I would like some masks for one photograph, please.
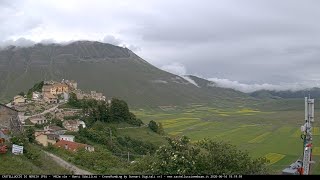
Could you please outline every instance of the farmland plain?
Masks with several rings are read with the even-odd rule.
[[[286,103],[277,102],[273,105],[268,104],[248,107],[244,107],[240,106],[231,108],[221,108],[207,104],[193,104],[183,107],[170,107],[155,109],[138,109],[133,112],[147,124],[150,120],[154,120],[162,124],[166,133],[171,136],[177,136],[186,135],[194,142],[205,138],[217,140],[223,140],[235,145],[239,148],[247,151],[254,157],[258,157],[265,156],[270,162],[268,164],[275,174],[279,174],[285,168],[298,159],[302,154],[302,143],[300,127],[304,122],[304,117],[303,100],[301,102],[301,108],[286,108],[278,110],[275,106],[281,105]],[[314,127],[313,131],[314,137],[314,159],[316,162],[312,167],[312,174],[320,174],[320,168],[319,164],[320,156],[320,146],[319,131],[320,123],[316,120],[320,115],[317,109],[316,110]],[[295,103],[298,101],[292,101],[296,107],[300,107]],[[290,106],[290,101],[288,101],[286,106]]]

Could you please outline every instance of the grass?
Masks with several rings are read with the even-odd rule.
[[[285,157],[285,155],[276,153],[269,153],[264,156],[268,159],[266,160],[269,160],[269,164],[273,164],[277,162]]]
[[[293,100],[291,101],[286,100],[282,101],[259,102],[248,107],[241,105],[233,108],[207,104],[193,104],[183,107],[178,107],[174,110],[164,111],[160,109],[156,110],[136,110],[135,115],[147,124],[151,120],[161,122],[166,133],[172,136],[177,136],[186,135],[194,142],[206,138],[217,140],[222,140],[237,145],[240,149],[248,151],[252,157],[266,157],[271,161],[269,165],[275,174],[279,174],[285,168],[298,159],[302,154],[302,144],[300,127],[304,122],[304,107],[303,100]],[[318,146],[313,149],[313,157],[316,161],[312,169],[312,174],[320,174],[320,167],[318,159],[320,159],[320,151]],[[319,122],[315,121],[313,132],[313,144],[319,143]],[[314,117],[319,117],[320,113],[316,109]]]
[[[70,174],[72,173],[60,166],[54,161],[49,157],[42,152],[40,152],[40,157],[39,158],[40,164],[34,163],[28,159],[23,155],[15,155],[10,152],[5,153],[7,154],[0,154],[0,174],[53,174]],[[40,151],[40,149],[34,145],[33,145],[35,149],[36,148]]]
[[[260,143],[264,141],[267,137],[270,133],[271,134],[270,132],[266,132],[249,141],[249,143]]]

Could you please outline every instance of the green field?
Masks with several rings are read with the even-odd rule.
[[[269,165],[274,171],[274,173],[281,173],[281,170],[285,168],[298,159],[302,154],[302,141],[300,138],[300,127],[303,123],[304,115],[304,109],[295,110],[291,108],[275,111],[275,108],[270,105],[271,108],[261,106],[257,108],[233,107],[235,108],[219,108],[203,104],[193,104],[186,107],[178,107],[168,110],[146,110],[140,109],[133,112],[146,123],[152,120],[162,123],[166,133],[172,136],[186,135],[190,138],[192,142],[205,138],[226,141],[238,146],[240,148],[249,151],[253,157],[265,156],[270,161]],[[313,128],[314,140],[314,147],[313,155],[316,164],[312,166],[312,170],[313,174],[320,174],[320,169],[319,162],[320,158],[319,137],[319,127],[320,123],[316,121]],[[320,117],[317,109],[315,117]]]

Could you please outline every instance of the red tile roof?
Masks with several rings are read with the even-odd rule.
[[[66,145],[67,145],[69,151],[75,151],[81,148],[84,148],[89,145],[85,144],[83,144],[75,142],[68,141],[62,140],[61,140],[59,141],[58,142],[54,144],[54,146],[58,146],[57,147],[65,149]]]

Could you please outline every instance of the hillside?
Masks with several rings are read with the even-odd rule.
[[[30,145],[33,149],[39,153],[39,156],[35,159],[30,159],[26,154],[22,155],[13,155],[12,153],[2,154],[0,156],[1,160],[0,171],[2,175],[7,174],[34,174],[32,175],[38,174],[36,175],[45,174],[43,175],[50,174],[70,174],[72,173],[60,166],[48,156],[43,153],[36,145]]]
[[[67,45],[52,44],[48,45],[37,44],[31,47],[21,48],[12,46],[0,51],[0,101],[6,101],[14,95],[21,91],[25,91],[30,88],[34,84],[43,80],[50,80],[73,79],[77,81],[80,88],[86,91],[95,90],[104,93],[108,98],[115,97],[123,99],[128,102],[130,106],[148,106],[171,105],[177,105],[189,103],[210,102],[216,102],[225,98],[249,98],[246,94],[231,90],[214,87],[198,87],[183,78],[161,70],[153,66],[133,53],[129,49],[98,42],[84,41],[78,41]],[[198,81],[203,81],[198,78],[191,76]]]
[[[314,88],[297,91],[289,91],[291,90],[285,91],[276,91],[264,90],[256,91],[252,93],[250,93],[251,96],[257,98],[271,98],[275,99],[284,98],[302,98],[306,97],[310,95],[313,98],[320,98],[320,88],[318,88],[314,87]]]

